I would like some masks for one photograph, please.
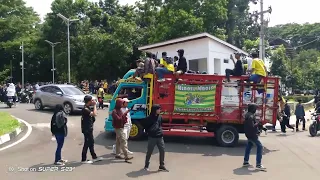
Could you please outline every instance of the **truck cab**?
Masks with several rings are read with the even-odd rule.
[[[132,78],[135,72],[135,69],[132,69],[127,72],[119,82],[118,86],[110,102],[109,113],[109,117],[105,121],[105,130],[108,132],[114,132],[114,129],[112,125],[112,112],[115,106],[115,103],[118,98],[124,95],[129,99],[128,107],[131,111],[130,110],[130,114],[132,121],[132,128],[130,134],[130,139],[138,139],[144,134],[143,129],[138,120],[145,119],[148,114],[149,109],[152,109],[148,106],[152,105],[149,103],[152,98],[150,95],[150,80],[153,84],[153,74],[148,74],[143,78],[148,80],[140,80],[136,78]]]

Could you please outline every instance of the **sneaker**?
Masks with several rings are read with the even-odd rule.
[[[118,155],[116,155],[115,158],[118,159],[124,159],[122,156]]]
[[[132,155],[133,153],[134,152],[128,151],[128,154]]]
[[[144,167],[143,170],[148,171],[149,171],[149,168],[148,167]]]
[[[257,164],[256,169],[262,171],[266,171],[266,168],[262,165],[258,165]]]
[[[62,162],[58,161],[59,162],[55,162],[54,165],[58,166],[62,166],[66,165]]]
[[[86,164],[92,164],[94,162],[90,160],[84,160],[86,161],[82,161],[81,163]]]
[[[286,132],[281,132],[280,135],[286,135]]]
[[[124,161],[128,162],[128,161],[133,159],[133,157],[128,157],[124,159],[126,160]]]
[[[98,157],[92,160],[94,162],[102,161],[104,159],[102,157]]]
[[[66,163],[69,161],[67,160],[62,159],[58,162]]]
[[[243,167],[250,167],[251,166],[249,162],[244,162],[243,165]]]
[[[166,167],[162,166],[161,166],[160,166],[158,171],[164,171],[169,172],[168,168],[167,170]]]

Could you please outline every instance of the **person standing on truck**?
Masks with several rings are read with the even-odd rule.
[[[231,69],[226,69],[225,71],[226,77],[228,82],[230,82],[230,75],[235,76],[242,76],[244,73],[243,65],[241,59],[240,60],[241,54],[242,53],[235,53],[235,57],[237,60],[237,62],[235,62],[233,57],[231,53],[230,58],[232,60],[234,64],[234,68],[233,70]]]
[[[299,100],[298,99],[298,103],[295,110],[296,120],[296,131],[299,131],[299,124],[302,120],[303,124],[302,130],[304,131],[305,130],[305,126],[306,122],[305,119],[304,115],[305,117],[305,112],[304,107],[301,102],[303,101]]]
[[[158,65],[158,62],[153,58],[152,57],[152,53],[150,52],[146,52],[146,55],[147,57],[144,62],[144,75],[151,73],[149,74],[155,74],[156,70],[155,70]]]
[[[116,134],[116,154],[115,158],[119,159],[123,159],[121,156],[121,151],[120,151],[121,149],[124,155],[125,162],[130,162],[128,161],[134,158],[128,156],[129,152],[128,149],[127,138],[126,133],[124,127],[128,120],[127,119],[127,115],[130,111],[131,110],[126,110],[124,113],[121,109],[123,106],[124,100],[119,98],[119,99],[116,100],[116,104],[114,109],[112,112],[112,117],[113,119],[112,124]]]
[[[253,58],[251,65],[251,69],[248,70],[250,74],[249,81],[255,83],[260,83],[262,78],[267,76],[267,70],[265,65],[263,61],[257,57],[259,56],[257,52],[255,52],[251,54]]]
[[[157,146],[159,151],[159,158],[160,162],[159,171],[168,171],[165,166],[164,162],[165,154],[165,146],[163,137],[162,122],[162,118],[160,114],[161,110],[161,109],[160,105],[154,104],[151,109],[151,112],[149,116],[142,123],[148,135],[148,143],[146,156],[144,169],[148,171],[149,169],[150,159],[153,152],[155,146]]]
[[[244,129],[245,134],[248,140],[247,146],[246,146],[244,158],[243,167],[247,167],[251,166],[249,162],[250,153],[253,146],[254,145],[256,145],[257,149],[256,158],[256,166],[257,170],[261,170],[263,171],[267,169],[261,164],[263,147],[258,137],[258,128],[259,122],[256,121],[256,115],[255,115],[257,107],[255,104],[249,104],[248,107],[248,112],[245,114]]]
[[[175,70],[173,63],[173,59],[171,57],[167,57],[167,53],[166,52],[162,52],[162,59],[161,57],[159,67],[156,68],[156,73],[158,77],[158,82],[162,82],[165,81],[164,76],[166,74],[173,74]]]
[[[82,158],[81,162],[86,164],[90,164],[94,162],[101,161],[102,159],[101,157],[97,157],[97,156],[94,149],[93,127],[95,120],[95,116],[97,116],[96,101],[92,99],[92,96],[88,95],[87,94],[84,98],[85,107],[82,110],[81,126],[82,132],[84,136],[84,142],[82,152]],[[87,151],[89,148],[93,160],[87,160]],[[93,106],[93,112],[90,108],[90,106]]]

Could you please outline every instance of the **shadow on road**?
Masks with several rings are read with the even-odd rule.
[[[240,167],[238,168],[233,170],[233,173],[236,175],[252,175],[254,173],[261,172],[258,170],[254,169],[250,169],[250,166],[249,168],[247,167]]]
[[[159,171],[149,171],[142,169],[138,171],[133,171],[126,174],[128,177],[133,178],[137,178],[143,176],[149,175],[152,174],[159,173]]]
[[[239,143],[237,147],[230,148],[222,147],[217,147],[215,142],[213,138],[207,138],[185,137],[165,137],[166,152],[176,153],[197,154],[201,154],[204,156],[219,156],[223,155],[236,156],[243,156],[245,148],[247,141],[245,140],[239,140]],[[95,144],[101,145],[110,150],[112,150],[112,147],[115,142],[115,135],[111,133],[107,133],[103,132],[98,135],[95,139]],[[130,150],[130,151],[137,152],[145,153],[147,145],[147,138],[142,139],[144,140],[138,141],[129,141],[128,145]],[[264,147],[263,154],[266,154],[272,152],[279,150],[270,150]],[[254,147],[251,153],[255,155],[256,151]],[[156,147],[153,154],[157,154],[157,149]]]

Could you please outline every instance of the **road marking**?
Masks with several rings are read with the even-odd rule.
[[[19,140],[0,149],[0,151],[2,151],[9,148],[14,146],[20,143],[29,137],[32,131],[32,126],[27,122],[23,120],[16,117],[13,118],[15,118],[19,121],[23,123],[27,126],[28,129],[26,134],[20,139]]]

